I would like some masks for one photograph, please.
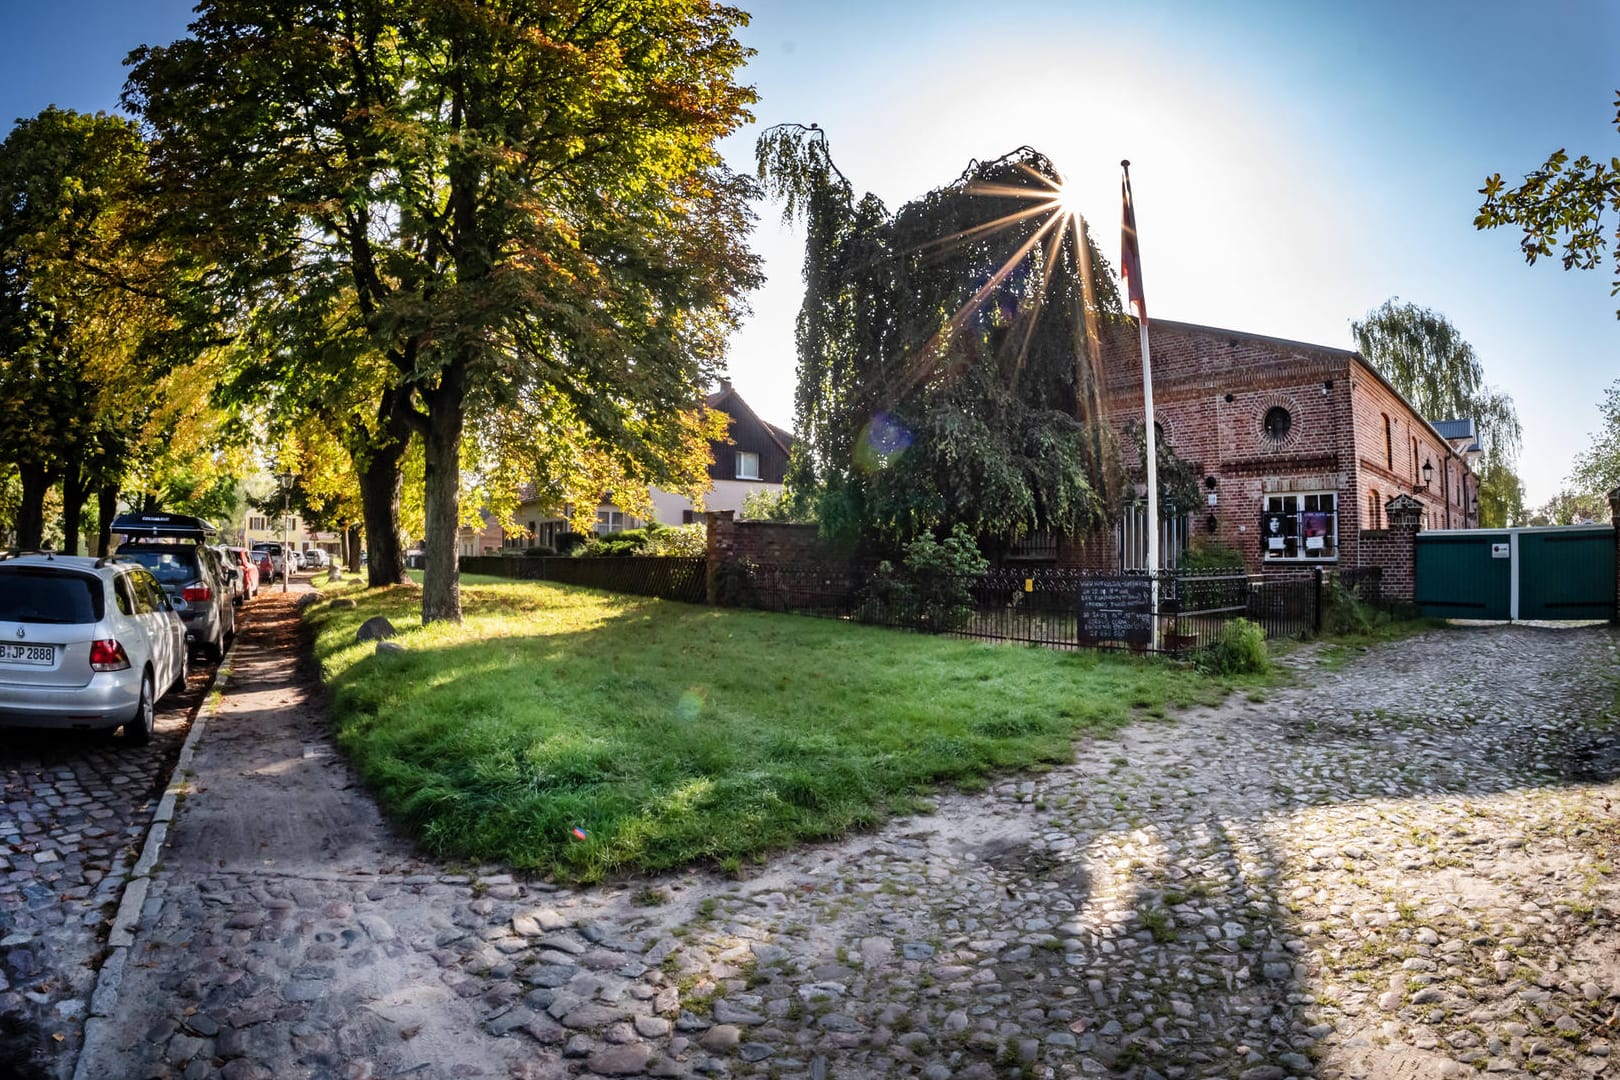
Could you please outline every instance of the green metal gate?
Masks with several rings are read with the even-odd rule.
[[[1428,616],[1490,620],[1584,620],[1612,618],[1615,610],[1615,530],[1605,525],[1489,530],[1420,532],[1416,539],[1414,596],[1421,613]]]

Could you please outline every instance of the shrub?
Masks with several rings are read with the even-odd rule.
[[[743,560],[729,559],[719,562],[714,568],[714,579],[717,605],[729,607],[753,607],[756,600],[756,590],[754,586],[751,567]]]
[[[1180,564],[1181,569],[1197,571],[1232,570],[1243,570],[1245,565],[1242,557],[1238,551],[1229,545],[1216,541],[1211,541],[1195,545],[1181,555]]]
[[[1226,622],[1215,640],[1203,650],[1200,666],[1213,673],[1221,675],[1264,673],[1271,668],[1263,631],[1259,625],[1245,618],[1236,618]]]
[[[962,627],[974,612],[974,599],[968,584],[985,573],[989,565],[963,525],[958,524],[942,543],[926,532],[906,546],[904,558],[898,569],[888,562],[880,563],[857,616],[863,621],[912,623],[932,632],[944,632]]]
[[[526,548],[522,552],[523,557],[554,557],[557,553],[555,549],[548,546],[534,546]]]
[[[584,534],[576,531],[565,531],[557,535],[555,545],[558,555],[567,556],[574,554],[588,543],[590,538]]]
[[[707,530],[704,524],[694,524],[678,526],[664,526],[656,524],[649,525],[643,553],[654,556],[700,558],[707,555]]]

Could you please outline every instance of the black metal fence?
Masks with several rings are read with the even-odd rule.
[[[1321,629],[1323,582],[1321,571],[1258,575],[1239,571],[1165,571],[1158,574],[1113,574],[1046,568],[1004,568],[973,576],[912,580],[870,564],[761,564],[730,560],[715,567],[716,601],[724,605],[845,620],[918,631],[1067,648],[1080,647],[1185,653],[1209,645],[1229,620],[1242,616],[1260,625],[1269,638],[1305,636]],[[706,601],[706,561],[700,558],[644,557],[562,558],[469,557],[461,560],[462,572],[558,582],[696,603]]]
[[[706,559],[699,558],[636,556],[591,558],[486,556],[482,557],[463,557],[460,561],[461,572],[530,580],[543,580],[694,603],[704,603],[706,598]]]
[[[1259,624],[1268,637],[1302,636],[1320,630],[1322,579],[1318,572],[1260,575],[1237,572],[1166,571],[1156,576],[1009,567],[970,577],[908,581],[866,565],[768,565],[733,562],[716,569],[718,599],[722,604],[841,619],[922,631],[1059,647],[1087,647],[1180,653],[1207,646],[1231,618],[1245,617]],[[1153,618],[1156,583],[1158,618]]]

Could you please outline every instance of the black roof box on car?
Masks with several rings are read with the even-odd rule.
[[[203,540],[213,537],[216,533],[215,527],[195,517],[155,512],[143,513],[128,513],[119,515],[113,520],[109,532],[132,537],[176,537]]]

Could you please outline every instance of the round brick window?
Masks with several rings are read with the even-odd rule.
[[[1286,439],[1291,430],[1292,424],[1292,418],[1289,410],[1281,406],[1272,406],[1265,414],[1263,421],[1263,429],[1267,438],[1276,443],[1280,443]]]

